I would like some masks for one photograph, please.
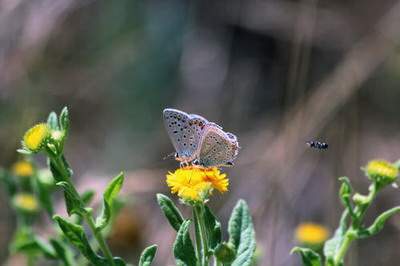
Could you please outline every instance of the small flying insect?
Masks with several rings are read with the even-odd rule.
[[[321,150],[327,150],[328,148],[328,144],[324,142],[314,141],[307,141],[306,143],[309,147]]]

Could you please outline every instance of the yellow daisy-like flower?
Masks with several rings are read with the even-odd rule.
[[[19,161],[13,164],[12,169],[12,173],[16,176],[23,177],[27,177],[32,176],[34,172],[34,168],[32,164],[30,162],[22,160],[23,161]]]
[[[43,147],[45,143],[50,136],[50,129],[46,123],[42,123],[34,126],[28,130],[25,134],[23,138],[23,143],[24,147],[33,152],[39,152]]]
[[[17,194],[13,199],[13,203],[16,208],[21,210],[22,211],[30,213],[33,213],[39,210],[39,204],[36,198],[33,194],[27,193],[19,193],[21,194]]]
[[[312,223],[303,223],[298,226],[295,231],[295,237],[297,241],[303,244],[304,244],[312,246],[320,245],[325,242],[328,238],[330,234],[328,229],[324,226],[318,224]]]
[[[382,160],[373,160],[368,163],[365,169],[365,171],[370,180],[374,181],[380,184],[381,185],[386,185],[391,183],[395,181],[399,175],[399,171],[397,167],[396,167],[392,164],[386,161]]]
[[[186,167],[180,168],[173,172],[169,172],[167,175],[167,185],[171,188],[171,192],[177,194],[181,198],[186,201],[202,201],[206,199],[211,193],[212,189],[216,189],[222,193],[227,191],[229,183],[228,179],[226,178],[226,174],[221,174],[217,168],[205,168],[194,166],[190,166]]]

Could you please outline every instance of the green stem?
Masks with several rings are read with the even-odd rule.
[[[344,235],[344,239],[334,257],[334,266],[340,266],[352,242],[356,237],[355,232],[360,229],[361,224],[367,210],[376,196],[379,189],[377,183],[372,183],[370,186],[366,204],[360,205],[356,207],[354,211],[355,219],[352,219],[350,227],[346,231]]]
[[[198,214],[196,207],[193,207],[193,215],[195,230],[196,251],[197,260],[199,264],[201,264],[202,258],[202,244],[201,239],[200,226]]]
[[[99,230],[97,230],[92,214],[88,212],[84,212],[86,213],[82,214],[84,219],[88,225],[98,243],[101,250],[103,254],[109,262],[111,266],[115,266],[112,254],[103,236]],[[80,195],[76,189],[73,185],[70,178],[70,174],[62,158],[63,155],[57,156],[51,156],[51,153],[48,153],[53,164],[61,175],[62,180],[71,183],[72,192],[82,201]]]
[[[196,215],[199,227],[199,234],[201,245],[201,265],[203,266],[207,266],[209,265],[208,244],[207,235],[205,226],[204,221],[204,216],[203,214],[204,210],[204,206],[202,205],[198,205],[194,206],[194,211]],[[197,235],[196,238],[198,237]],[[197,243],[197,238],[196,241]]]
[[[90,213],[86,213],[84,216],[85,219],[89,227],[93,233],[99,245],[99,247],[102,251],[103,254],[107,259],[110,263],[110,265],[115,266],[115,265],[112,254],[103,236],[100,231],[96,228],[94,220],[91,214]]]
[[[336,266],[340,265],[340,264],[342,261],[349,248],[351,243],[354,239],[354,235],[348,230],[345,234],[344,239],[338,251],[335,255],[334,260],[334,265]]]

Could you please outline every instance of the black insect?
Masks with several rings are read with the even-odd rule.
[[[309,147],[317,149],[324,150],[328,149],[328,144],[324,142],[314,141],[307,141],[306,143]]]

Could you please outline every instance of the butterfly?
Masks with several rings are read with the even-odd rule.
[[[324,142],[314,141],[307,141],[306,143],[309,147],[318,149],[323,150],[329,149],[328,148],[328,144]]]
[[[196,157],[200,141],[206,125],[206,124],[210,123],[206,119],[198,115],[194,114],[188,114],[182,111],[176,109],[168,108],[163,110],[163,114],[164,124],[171,141],[175,149],[176,153],[175,157],[179,162],[184,163],[189,163],[193,161]]]
[[[176,152],[175,159],[183,165],[193,164],[208,167],[216,167],[233,165],[233,161],[237,156],[239,148],[237,137],[233,134],[228,132],[224,132],[221,126],[209,121],[200,115],[194,114],[189,114],[176,109],[168,108],[163,111],[164,124]]]
[[[206,128],[203,134],[201,141],[200,148],[197,160],[195,163],[205,167],[233,166],[233,160],[237,157],[239,149],[239,144],[236,136],[232,133],[223,131],[222,128],[217,125],[209,124]]]

